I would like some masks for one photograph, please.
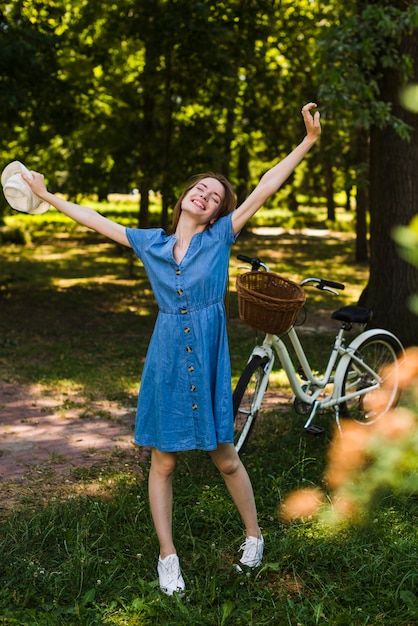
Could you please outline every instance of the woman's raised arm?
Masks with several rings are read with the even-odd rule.
[[[104,217],[93,209],[72,203],[48,191],[44,182],[44,178],[42,174],[32,171],[32,178],[23,173],[22,176],[25,182],[38,197],[47,202],[66,215],[81,224],[98,232],[120,244],[130,247],[130,244],[127,238],[125,227]]]
[[[281,161],[274,166],[262,176],[258,185],[248,197],[234,212],[232,217],[232,221],[234,233],[239,232],[247,222],[265,202],[272,195],[280,188],[304,157],[317,140],[321,134],[320,115],[317,110],[312,116],[311,110],[316,107],[316,103],[308,103],[302,109],[302,115],[305,123],[306,135],[299,145]]]

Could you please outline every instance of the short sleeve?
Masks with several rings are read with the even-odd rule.
[[[168,238],[163,229],[144,229],[126,228],[126,236],[135,254],[139,259],[143,260],[143,256],[148,249],[155,243],[159,243]]]
[[[208,232],[214,237],[215,237],[222,241],[230,247],[236,240],[239,234],[235,235],[233,231],[232,222],[232,217],[233,213],[232,212],[220,219],[212,226],[210,228]]]

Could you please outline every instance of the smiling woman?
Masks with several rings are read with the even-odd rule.
[[[209,193],[210,195],[214,194],[214,198],[211,203],[217,203],[215,214],[211,222],[225,216],[234,210],[236,205],[236,201],[234,191],[230,183],[223,175],[207,172],[196,176],[192,178],[189,184],[184,190],[174,208],[171,233],[176,234],[179,223],[180,217],[183,211],[183,202],[188,199],[190,194],[194,196],[198,203],[204,199],[205,194]],[[208,220],[204,228],[209,228],[211,220]]]
[[[229,182],[222,176],[209,173],[199,175],[189,187],[184,191],[175,208],[172,229],[175,240],[173,251],[173,255],[176,261],[180,263],[187,251],[194,234],[208,229],[221,217],[225,216],[235,209],[235,198],[233,190]]]
[[[224,187],[216,178],[210,177],[204,178],[187,193],[182,202],[182,211],[186,213],[191,210],[193,217],[202,217],[202,224],[204,229],[213,224],[216,220],[217,215],[224,196]]]
[[[205,211],[209,208],[216,210],[219,206],[224,196],[224,189],[220,182],[213,178],[209,177],[210,178],[205,178],[189,192],[183,202],[183,210],[184,208],[184,203],[188,198],[194,194],[193,198],[190,198],[193,204],[194,204],[204,211]],[[195,196],[197,192],[198,197]]]
[[[229,182],[222,175],[207,173],[195,177],[182,194],[174,209],[173,226],[170,235],[161,229],[145,229],[126,228],[85,207],[81,207],[57,197],[47,191],[41,174],[24,175],[24,180],[38,197],[54,206],[73,219],[123,245],[130,246],[143,263],[156,298],[159,310],[143,371],[136,418],[135,437],[136,444],[152,448],[149,478],[149,493],[151,510],[160,546],[160,554],[157,567],[162,591],[168,595],[183,591],[185,586],[172,536],[172,479],[178,452],[196,449],[208,451],[223,477],[245,525],[246,538],[240,549],[242,553],[237,569],[258,567],[262,562],[263,544],[251,482],[233,444],[233,415],[230,362],[228,346],[224,300],[227,286],[230,249],[242,228],[270,196],[278,190],[320,136],[319,112],[311,113],[316,105],[310,102],[301,109],[306,131],[306,137],[289,155],[265,173],[250,196],[235,210],[235,195]]]

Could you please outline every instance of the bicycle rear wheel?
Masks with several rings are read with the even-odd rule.
[[[256,408],[256,400],[258,396],[261,384],[266,374],[264,370],[265,366],[268,362],[268,357],[254,356],[245,367],[237,384],[233,394],[234,424],[234,443],[235,447],[238,452],[242,450],[250,434],[256,420],[258,412]]]
[[[360,362],[354,359],[349,361],[343,377],[343,395],[354,394],[352,398],[345,401],[341,406],[341,416],[353,419],[361,425],[370,425],[374,423],[388,411],[392,406],[396,405],[398,398],[397,355],[403,351],[402,344],[390,336],[377,333],[365,339],[356,349],[356,356],[361,358]],[[371,389],[369,393],[363,391],[369,387],[382,386],[384,382],[386,391],[383,404],[380,397],[378,403],[373,401],[373,396],[376,396],[377,391]],[[392,364],[392,372],[390,378],[381,369]],[[376,374],[374,375],[361,364],[367,364]]]

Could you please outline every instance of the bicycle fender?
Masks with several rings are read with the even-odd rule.
[[[274,360],[274,354],[273,350],[271,346],[262,345],[258,345],[256,346],[255,346],[251,353],[249,361],[250,361],[253,356],[258,356],[262,358],[266,357],[270,360]]]
[[[391,332],[380,328],[373,328],[365,331],[361,333],[351,341],[347,348],[348,353],[343,355],[339,361],[335,372],[334,395],[340,395],[341,393],[344,374],[351,359],[351,356],[364,341],[375,335],[385,336],[389,337],[396,342],[399,348],[399,357],[405,358],[405,351],[399,339]]]
[[[373,336],[377,334],[385,336],[390,337],[398,344],[399,348],[399,353],[403,355],[404,353],[404,348],[399,340],[394,334],[389,331],[382,329],[378,328],[374,328],[365,331],[361,333],[356,337],[352,340],[347,348],[348,351],[354,352],[364,341]],[[344,358],[349,355],[345,355]]]
[[[262,359],[268,359],[264,367],[264,371],[269,375],[273,367],[275,360],[275,355],[272,348],[266,344],[266,346],[262,345],[256,345],[253,349],[247,362],[247,365],[254,357],[258,357]]]

